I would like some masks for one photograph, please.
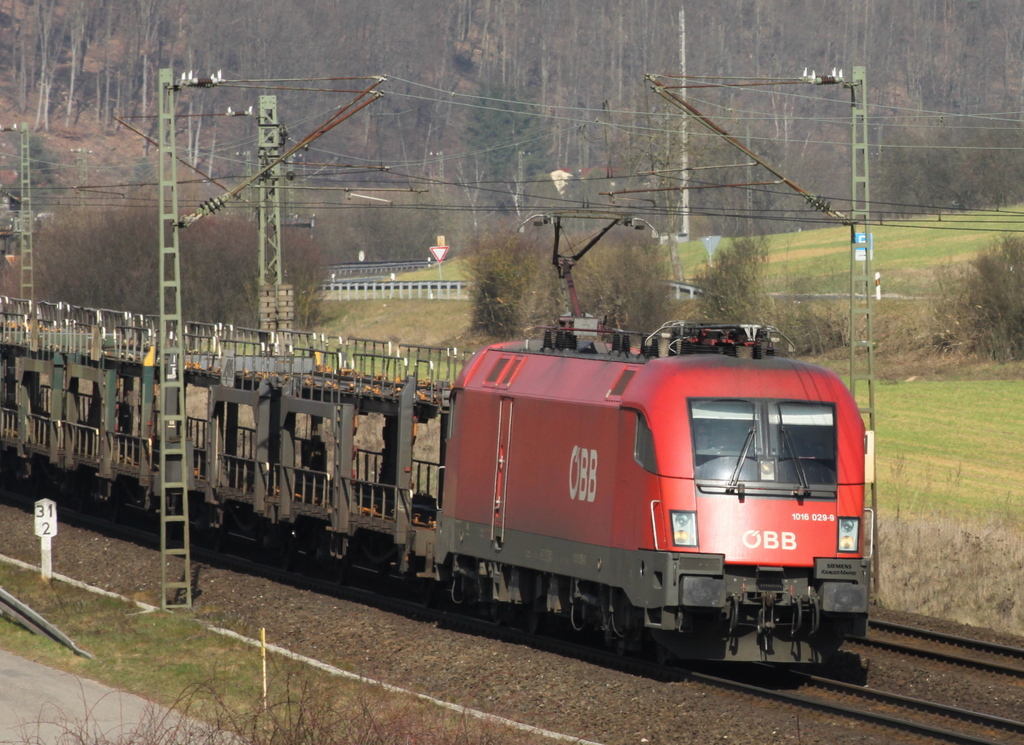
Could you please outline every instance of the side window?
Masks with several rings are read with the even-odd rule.
[[[456,408],[456,396],[453,391],[449,400],[445,436],[445,440],[450,439],[454,431]]]
[[[641,412],[636,412],[636,425],[634,451],[634,457],[637,463],[650,473],[658,473],[653,436],[644,416]]]

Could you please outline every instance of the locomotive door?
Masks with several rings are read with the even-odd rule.
[[[500,401],[498,428],[496,446],[494,493],[491,538],[496,548],[500,548],[504,535],[504,526],[507,507],[507,488],[509,472],[509,462],[512,432],[513,399],[503,397]]]

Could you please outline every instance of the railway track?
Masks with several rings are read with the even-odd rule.
[[[941,633],[915,627],[871,619],[869,627],[869,636],[861,639],[848,639],[848,645],[855,648],[875,649],[927,659],[951,665],[1004,675],[1024,680],[1024,649]]]
[[[193,559],[217,567],[253,573],[270,580],[361,603],[454,630],[571,657],[607,668],[664,682],[682,681],[700,684],[735,697],[756,699],[784,705],[817,718],[858,722],[892,735],[895,739],[923,737],[933,741],[960,743],[1024,743],[1024,726],[1022,722],[798,672],[769,666],[739,666],[734,670],[723,671],[723,666],[708,670],[661,665],[651,659],[623,657],[600,648],[567,641],[559,636],[539,636],[522,629],[424,604],[425,598],[408,591],[403,595],[382,595],[374,590],[382,584],[377,575],[362,582],[359,572],[351,585],[340,585],[331,579],[288,572],[279,567],[198,547],[194,548]],[[132,526],[115,525],[84,515],[65,514],[64,518],[85,528],[154,548],[157,537]],[[1004,656],[1021,652],[1011,647]]]
[[[802,683],[802,700],[820,700],[840,710],[851,708],[854,716],[863,715],[865,721],[881,722],[906,732],[928,736],[947,742],[973,743],[978,742],[1024,742],[1024,722],[973,711],[962,707],[956,707],[863,686],[855,685],[790,670],[789,675]],[[871,711],[878,717],[877,721],[865,715]],[[904,713],[894,715],[894,711]]]

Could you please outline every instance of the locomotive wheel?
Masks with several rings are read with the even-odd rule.
[[[486,613],[489,618],[495,625],[502,626],[507,625],[507,615],[503,606],[503,604],[493,599],[486,607]]]
[[[501,626],[517,628],[521,628],[522,616],[522,605],[507,602],[491,601],[489,611],[489,615],[491,619],[496,625]]]

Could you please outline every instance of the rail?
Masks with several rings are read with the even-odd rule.
[[[351,487],[352,500],[350,504],[350,513],[372,524],[395,523],[403,520],[405,525],[412,525],[412,510],[409,490],[392,485],[351,479],[344,479]]]
[[[680,300],[686,298],[692,299],[698,295],[703,294],[703,289],[689,283],[674,281],[668,283],[673,292],[675,300]]]
[[[354,472],[355,480],[369,482],[377,482],[380,476],[382,460],[382,453],[368,450],[357,449],[355,453]]]
[[[413,459],[412,478],[411,482],[414,493],[418,495],[428,495],[434,498],[438,497],[438,492],[440,469],[440,464],[436,462]]]
[[[433,461],[414,459],[412,465],[412,470],[410,482],[412,490],[417,495],[437,497],[440,471],[440,464]],[[383,454],[375,451],[356,449],[353,467],[355,481],[371,483],[378,483],[382,472]]]
[[[27,414],[27,439],[26,444],[45,449],[50,447],[50,420],[49,415]]]
[[[77,655],[93,660],[93,655],[79,648],[70,638],[54,625],[27,605],[23,603],[14,596],[0,588],[0,615],[11,619],[36,635],[47,637],[69,648]]]
[[[188,416],[186,424],[187,439],[191,441],[193,448],[193,472],[196,478],[203,481],[208,481],[208,456],[206,451],[209,428],[209,420]]]
[[[470,354],[465,351],[460,352],[457,348],[447,348],[399,344],[399,354],[406,362],[406,376],[410,375],[421,381],[441,381],[450,382],[456,380]]]

